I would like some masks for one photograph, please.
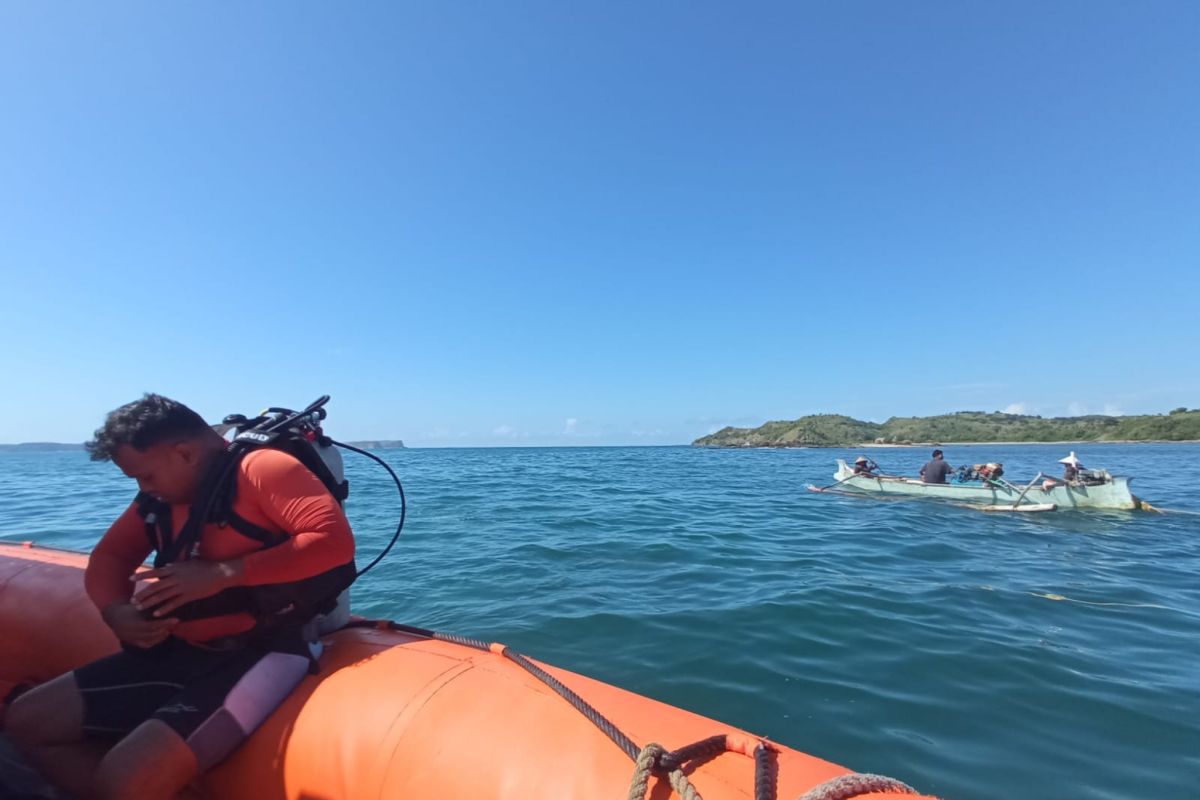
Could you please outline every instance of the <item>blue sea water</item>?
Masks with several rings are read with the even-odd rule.
[[[856,454],[839,450],[705,450],[689,448],[423,449],[381,452],[404,480],[411,506],[398,548],[356,586],[356,612],[513,645],[526,654],[744,728],[858,770],[886,773],[950,800],[994,798],[1200,798],[1200,445],[1073,445],[1086,464],[1133,476],[1136,494],[1176,513],[1107,512],[995,515],[919,500],[893,501],[807,493],[804,485],[833,483],[834,458]],[[83,453],[0,453],[0,538],[87,550],[130,498],[133,486],[111,465],[90,463]],[[348,510],[359,536],[362,565],[380,549],[394,529],[395,490],[382,469],[350,453],[346,459],[353,490]],[[1053,467],[1067,447],[990,445],[946,447],[951,464],[1001,460],[1014,482]],[[887,472],[913,474],[929,454],[923,449],[885,449],[872,452]]]

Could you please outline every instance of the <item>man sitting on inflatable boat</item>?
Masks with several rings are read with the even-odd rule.
[[[315,459],[305,457],[322,435],[314,414],[268,434],[250,432],[246,444],[228,442],[189,407],[161,396],[149,394],[110,413],[88,447],[94,460],[111,460],[138,484],[139,495],[98,542],[84,575],[87,592],[118,639],[123,650],[45,683],[17,699],[7,712],[6,730],[44,774],[67,791],[82,797],[155,799],[176,797],[194,777],[228,756],[286,697],[316,662],[312,619],[331,609],[354,578],[354,539],[341,505],[345,486]],[[157,552],[154,569],[142,568],[150,552]]]

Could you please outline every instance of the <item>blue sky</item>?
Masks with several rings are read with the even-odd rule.
[[[404,438],[409,445],[682,444],[719,427],[835,411],[869,419],[967,409],[1137,413],[1200,405],[1195,317],[1200,301],[1200,7],[1192,2],[929,3],[178,3],[5,3],[0,9],[0,442],[85,439],[108,410],[150,389],[182,399],[210,418],[332,394],[332,432],[344,438]]]

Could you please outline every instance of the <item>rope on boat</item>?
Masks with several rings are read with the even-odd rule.
[[[801,796],[798,800],[848,800],[865,794],[874,793],[901,794],[916,795],[917,791],[903,782],[885,776],[866,773],[853,773],[834,778],[811,789]]]
[[[775,766],[772,762],[771,750],[760,743],[755,750],[755,800],[771,800],[776,797],[776,771]]]
[[[644,800],[651,774],[660,769],[662,760],[668,753],[661,745],[651,742],[644,746],[635,759],[635,771],[626,800]],[[703,800],[683,772],[682,767],[676,767],[668,772],[668,779],[672,787],[682,800]]]
[[[522,655],[503,647],[501,654],[513,661],[535,676],[567,701],[590,721],[636,762],[639,756],[639,749],[632,740],[593,707],[551,675]]]
[[[635,762],[635,770],[626,800],[644,800],[651,775],[665,775],[672,788],[682,800],[704,800],[687,778],[686,772],[726,752],[736,752],[753,758],[755,762],[754,800],[776,800],[776,777],[771,755],[773,748],[768,742],[741,735],[719,734],[670,751],[653,741],[640,748],[615,725],[581,697],[528,658],[503,645],[383,620],[356,620],[343,627],[350,628],[374,628],[404,632],[497,654],[509,659],[533,675],[564,699],[607,736]],[[916,794],[915,790],[899,781],[883,776],[853,773],[836,778],[808,791],[800,800],[847,800],[869,791]],[[879,787],[861,788],[846,794],[846,787]],[[818,791],[835,793],[813,794]]]
[[[646,744],[635,760],[635,771],[626,800],[644,800],[650,775],[665,772],[670,784],[682,800],[703,800],[698,792],[687,779],[687,773],[725,752],[745,752],[745,747],[733,746],[726,735],[716,735],[669,752],[656,743]],[[773,750],[765,742],[759,741],[753,747],[755,766],[754,800],[773,800],[776,796],[776,776],[771,754]]]
[[[663,754],[659,763],[664,770],[672,770],[683,767],[685,763],[694,768],[722,754],[728,749],[726,737],[722,734],[713,736],[708,738]]]

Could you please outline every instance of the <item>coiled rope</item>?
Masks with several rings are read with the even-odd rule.
[[[866,773],[853,773],[834,778],[808,790],[799,800],[848,800],[868,793],[880,793],[916,795],[917,791],[903,782],[884,776]]]
[[[635,760],[635,771],[626,800],[644,800],[651,774],[662,769],[662,760],[668,753],[661,745],[651,742],[644,746]],[[677,767],[667,772],[669,783],[682,800],[701,800],[700,796],[684,774],[682,767]]]

